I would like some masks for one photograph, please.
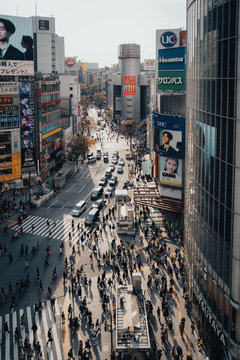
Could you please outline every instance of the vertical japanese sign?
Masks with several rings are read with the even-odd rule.
[[[136,95],[136,76],[123,76],[123,95]]]
[[[33,95],[33,84],[30,82],[20,82],[20,116],[21,138],[21,148],[22,164],[22,168],[26,168],[31,167],[35,165],[35,148],[33,136],[34,124],[34,119],[33,115],[34,108]]]

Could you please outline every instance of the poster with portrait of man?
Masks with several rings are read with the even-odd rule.
[[[176,187],[182,187],[182,160],[175,157],[170,157],[161,156],[160,159],[160,184],[162,185],[166,185]]]
[[[163,155],[170,156],[182,157],[183,151],[182,131],[169,130],[163,129],[155,129],[154,132],[154,149],[157,151],[161,152]]]
[[[33,36],[32,19],[23,17],[3,15],[0,15],[0,65],[1,75],[17,75],[21,76],[26,75],[34,75],[33,56]]]

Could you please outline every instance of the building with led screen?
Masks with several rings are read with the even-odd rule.
[[[187,65],[186,137],[185,180],[185,235],[184,244],[188,266],[189,282],[194,303],[194,312],[199,329],[204,335],[204,342],[209,352],[210,359],[240,359],[240,193],[240,139],[239,62],[239,0],[216,1],[210,0],[187,0]]]

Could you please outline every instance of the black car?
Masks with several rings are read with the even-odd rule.
[[[116,185],[118,180],[117,176],[112,176],[110,180],[109,181],[109,185],[111,186],[115,186]]]

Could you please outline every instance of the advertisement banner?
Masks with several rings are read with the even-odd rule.
[[[157,51],[160,49],[165,49],[169,48],[178,47],[180,46],[180,30],[182,29],[163,29],[161,30],[156,30],[156,47]]]
[[[19,121],[19,87],[18,83],[13,82],[12,84],[7,82],[5,87],[4,83],[0,83],[0,122],[13,121],[12,118],[14,118],[16,122],[17,121]],[[13,91],[13,94],[11,94],[11,91]]]
[[[145,59],[144,62],[144,70],[147,71],[155,71],[155,59]]]
[[[167,90],[180,91],[184,91],[186,90],[185,83],[185,73],[186,72],[178,70],[180,71],[159,71],[158,74],[158,89],[161,90]]]
[[[32,19],[30,18],[19,17],[3,15],[0,15],[0,33],[2,38],[1,42],[0,57],[0,76],[7,75],[13,76],[16,75],[34,75],[33,62],[33,38]]]
[[[136,95],[136,76],[123,76],[123,95]]]
[[[158,50],[158,70],[183,70],[185,69],[186,55],[186,47],[178,47],[180,48],[176,48],[164,50]]]
[[[163,185],[171,186],[176,187],[182,187],[182,160],[180,159],[175,158],[171,157],[161,156],[160,159],[160,184]]]
[[[33,108],[34,104],[33,103],[33,90],[31,82],[20,82],[20,115],[21,137],[21,146],[22,164],[22,168],[31,167],[35,165],[35,148],[33,136],[34,125]]]
[[[19,93],[19,86],[18,82],[0,82],[0,96],[6,96],[8,94],[14,95],[18,95]]]
[[[49,29],[49,20],[44,19],[40,19],[39,22],[39,30],[41,30],[48,31]]]
[[[9,97],[0,97],[0,105],[9,105],[13,104],[13,98]]]
[[[0,76],[16,76],[14,75],[23,76],[27,75],[29,76],[33,76],[34,74],[34,65],[33,61],[15,61],[7,60],[9,61],[4,60],[0,60]]]
[[[78,103],[78,117],[82,116],[81,115],[81,106],[79,101]]]
[[[179,158],[184,158],[185,138],[185,118],[175,117],[167,115],[160,114],[153,112],[152,115],[152,123],[154,130],[153,146],[153,150],[154,150],[166,156],[171,156]]]
[[[82,70],[86,72],[87,70],[87,64],[89,63],[85,62],[81,62],[80,65],[82,69]]]
[[[180,46],[186,46],[187,42],[187,31],[185,30],[181,31],[180,32]]]

